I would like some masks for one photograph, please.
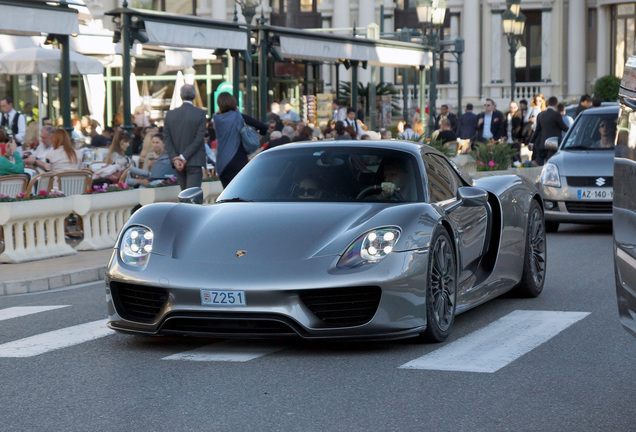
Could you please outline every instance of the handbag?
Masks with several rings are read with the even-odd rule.
[[[259,146],[259,137],[256,131],[247,125],[243,121],[243,124],[239,131],[240,133],[241,143],[243,148],[248,155],[256,152]]]

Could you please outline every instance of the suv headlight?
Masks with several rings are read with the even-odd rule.
[[[559,171],[557,166],[551,163],[547,163],[544,167],[542,171],[540,180],[542,185],[551,187],[560,188],[561,186]]]
[[[400,236],[400,230],[396,227],[389,227],[387,228],[381,228],[370,231],[362,235],[351,244],[338,262],[338,267],[343,268],[352,268],[362,264],[378,262],[392,252]]]
[[[152,248],[154,235],[151,229],[141,226],[130,226],[124,233],[121,239],[120,246],[120,258],[125,264],[141,268],[145,267],[148,261]]]

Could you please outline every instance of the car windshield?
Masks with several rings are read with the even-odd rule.
[[[576,122],[567,136],[567,139],[563,146],[563,149],[570,150],[613,150],[616,136],[617,125],[616,127],[617,118],[616,114],[597,114],[593,115],[580,115]]]
[[[376,201],[383,202],[414,202],[422,200],[423,192],[421,176],[414,156],[406,152],[376,148],[332,147],[309,146],[305,148],[299,148],[276,151],[266,151],[253,160],[236,176],[219,197],[217,201],[228,202],[259,201],[332,202]]]

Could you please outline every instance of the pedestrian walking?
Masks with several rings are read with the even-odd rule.
[[[495,102],[489,98],[484,104],[484,111],[478,115],[478,134],[477,141],[485,142],[489,140],[498,141],[502,138],[504,118],[502,113],[496,109]]]
[[[267,133],[268,126],[261,122],[246,115],[242,115],[238,110],[238,104],[235,98],[230,93],[222,92],[217,99],[218,111],[213,117],[217,140],[216,171],[223,186],[226,187],[230,182],[248,162],[248,156],[241,143],[240,129],[246,124],[254,127],[262,136]],[[290,132],[293,134],[293,127]]]
[[[202,176],[202,169],[206,162],[204,143],[206,128],[206,115],[204,110],[194,107],[192,102],[195,98],[196,91],[193,85],[186,84],[181,89],[180,95],[183,101],[181,106],[167,113],[164,123],[164,142],[169,156],[177,172],[177,177],[181,190],[188,188],[201,186]]]
[[[466,111],[461,115],[459,119],[457,133],[458,137],[462,140],[470,140],[474,139],[477,133],[478,120],[478,116],[473,112],[473,104],[469,102],[466,106]]]
[[[536,129],[530,141],[533,147],[533,159],[536,159],[537,165],[542,166],[552,156],[551,152],[545,149],[545,141],[549,138],[554,137],[558,137],[559,141],[561,140],[561,131],[567,131],[568,128],[564,122],[562,116],[557,110],[558,101],[556,97],[552,96],[547,101],[548,108],[537,116]]]

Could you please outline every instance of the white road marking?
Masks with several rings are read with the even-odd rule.
[[[163,360],[179,360],[209,362],[215,361],[240,362],[246,362],[283,349],[279,346],[250,346],[244,341],[229,341],[216,344],[208,345],[186,352],[176,354],[163,358]]]
[[[68,307],[70,305],[57,305],[55,306],[39,306],[17,307],[12,307],[0,310],[0,321],[6,320],[47,311],[52,310]]]
[[[103,337],[115,334],[116,333],[106,326],[106,320],[99,320],[37,335],[7,343],[0,345],[0,357],[21,358],[34,356],[86,342]]]
[[[494,373],[528,352],[544,343],[573,324],[589,315],[589,312],[535,311],[516,310],[483,328],[453,342],[439,349],[403,365],[399,368],[471,372]]]

